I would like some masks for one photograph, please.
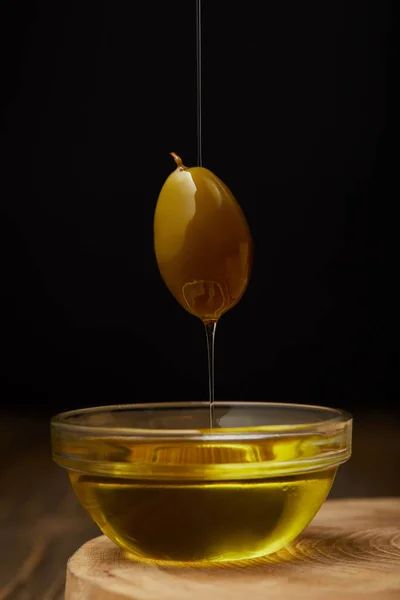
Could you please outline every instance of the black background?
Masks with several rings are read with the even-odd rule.
[[[154,257],[152,223],[158,192],[175,165],[168,153],[175,150],[189,167],[196,163],[196,77],[195,2],[39,1],[0,0],[1,107],[1,221],[1,403],[25,414],[40,412],[47,414],[89,405],[162,400],[201,400],[207,398],[207,362],[203,324],[179,306],[161,280]],[[386,246],[390,216],[387,207],[397,194],[392,149],[393,119],[390,3],[383,1],[288,2],[258,3],[203,0],[203,162],[232,189],[248,218],[255,244],[255,262],[251,282],[242,301],[219,321],[216,339],[216,399],[308,402],[338,406],[354,411],[387,410],[396,396],[394,323],[396,306],[391,282],[395,277]]]

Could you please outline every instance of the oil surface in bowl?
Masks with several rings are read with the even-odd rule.
[[[293,540],[315,516],[328,494],[336,474],[336,466],[314,465],[314,471],[302,472],[287,463],[281,471],[273,465],[308,455],[312,458],[315,439],[291,438],[277,442],[266,441],[254,443],[197,445],[192,442],[173,444],[148,443],[131,445],[120,439],[110,439],[103,445],[97,440],[92,448],[98,455],[118,460],[110,473],[110,461],[96,463],[96,468],[83,462],[78,468],[85,473],[70,471],[70,480],[80,501],[103,532],[136,559],[158,561],[171,564],[183,561],[196,564],[248,559],[265,555],[277,551]],[[265,463],[268,459],[272,468],[263,469],[264,474],[249,479],[246,468],[257,461]],[[179,476],[173,474],[176,464],[186,471]],[[164,474],[157,479],[156,467],[161,465]],[[216,476],[214,471],[220,467],[222,471]],[[137,465],[143,465],[139,476]],[[165,477],[170,465],[170,476]],[[92,441],[86,440],[89,449]]]

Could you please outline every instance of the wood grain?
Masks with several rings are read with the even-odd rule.
[[[135,563],[124,558],[122,551],[102,535],[85,544],[68,562],[67,575],[66,600],[228,600],[319,600],[400,600],[400,499],[382,498],[376,499],[331,500],[327,501],[306,531],[289,547],[271,556],[245,563],[234,563],[205,568],[165,567]]]

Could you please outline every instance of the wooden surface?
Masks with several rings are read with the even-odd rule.
[[[15,417],[10,414],[0,414],[0,600],[63,600],[67,560],[84,542],[101,534],[75,498],[65,472],[51,461],[49,433],[49,420]],[[329,498],[389,496],[400,496],[400,478],[398,474],[398,464],[400,453],[400,423],[389,414],[364,418],[355,416],[353,456],[349,462],[340,469]]]
[[[272,556],[245,563],[215,566],[207,568],[160,567],[135,563],[124,558],[123,553],[104,536],[98,537],[82,546],[68,562],[66,600],[187,600],[246,600],[250,598],[254,600],[338,600],[391,600],[400,597],[400,499],[327,500],[312,523],[292,545]]]

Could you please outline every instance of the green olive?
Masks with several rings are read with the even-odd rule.
[[[199,166],[187,168],[176,154],[171,153],[178,167],[166,180],[159,194],[154,217],[154,242],[156,258],[161,275],[172,294],[185,309],[206,323],[215,321],[238,302],[246,289],[250,276],[253,254],[253,244],[249,228],[242,210],[228,187],[214,174],[208,169]]]

